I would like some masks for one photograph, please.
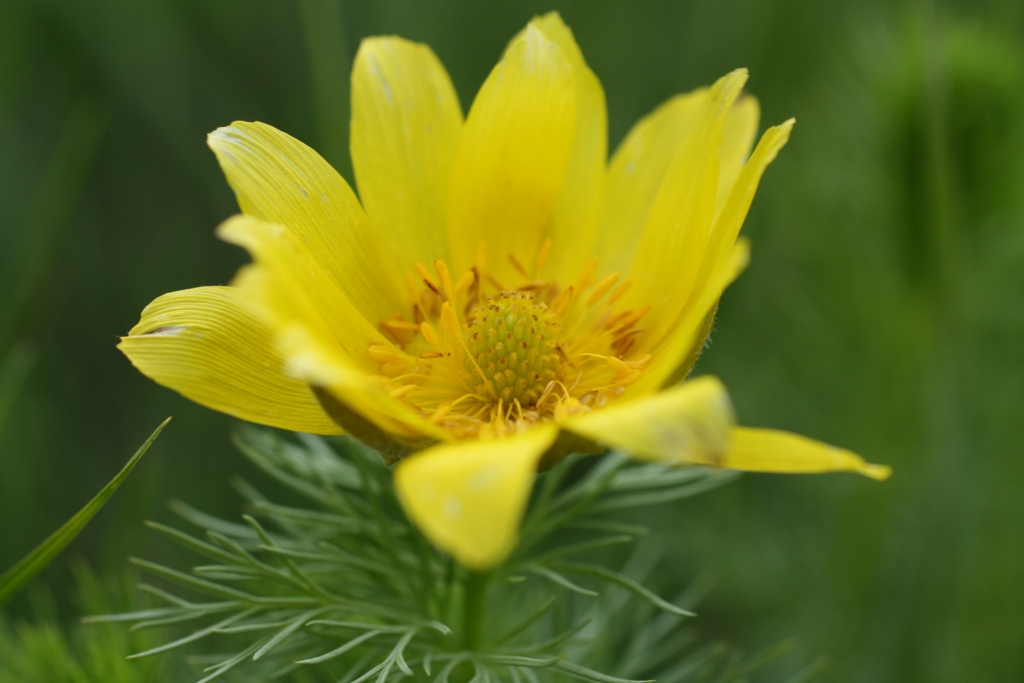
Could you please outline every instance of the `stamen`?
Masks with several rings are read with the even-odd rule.
[[[552,305],[552,308],[556,314],[560,315],[564,314],[575,300],[576,296],[576,288],[570,285]]]
[[[388,395],[393,398],[400,399],[404,398],[419,388],[416,384],[406,385],[390,391]]]
[[[420,326],[412,322],[410,322],[400,319],[392,319],[384,322],[383,325],[393,330],[400,331],[418,331]]]
[[[610,305],[615,303],[632,287],[632,280],[626,280],[617,286],[609,298],[607,303]]]
[[[607,276],[598,283],[587,300],[587,305],[592,306],[603,297],[605,293],[615,285],[620,276],[618,272],[614,272]]]
[[[414,307],[421,305],[420,296],[420,292],[414,276],[410,273],[406,273],[403,279],[408,293],[413,302]]]
[[[477,246],[475,264],[476,268],[479,273],[485,272],[485,270],[487,259],[487,251],[486,242],[480,241]]]
[[[437,272],[438,276],[441,281],[445,297],[450,302],[454,302],[455,298],[455,288],[451,274],[447,266],[443,261],[435,260],[434,265]]]
[[[454,406],[454,402],[449,402],[440,405],[429,417],[428,419],[431,423],[436,424],[440,422],[446,416],[450,413]]]
[[[483,241],[477,245],[474,265],[456,279],[442,260],[433,261],[433,273],[420,262],[403,278],[411,306],[411,320],[396,314],[378,326],[390,343],[374,342],[366,353],[380,368],[369,380],[392,397],[418,409],[424,418],[450,432],[454,438],[490,438],[525,429],[532,423],[561,419],[605,405],[639,378],[652,359],[649,354],[632,358],[628,354],[644,331],[637,324],[651,310],[649,305],[619,311],[614,305],[630,290],[631,280],[622,281],[617,271],[596,280],[599,265],[593,257],[586,262],[577,280],[566,286],[550,275],[539,276],[549,263],[553,242],[546,238],[530,264],[511,252],[506,255],[521,283],[511,290],[486,271],[488,249]]]
[[[578,288],[582,290],[587,288],[592,282],[598,266],[598,261],[596,257],[592,257],[586,264],[582,274],[578,282]]]
[[[417,262],[414,265],[417,272],[427,285],[435,292],[440,293],[440,287],[431,280],[431,274],[424,264]]]
[[[468,290],[475,281],[475,272],[471,270],[464,274],[454,286],[454,291],[456,296],[460,296]]]
[[[434,327],[430,323],[425,321],[420,326],[420,330],[424,337],[432,346],[439,347],[441,344],[441,339]]]
[[[525,279],[529,279],[529,273],[523,265],[515,255],[514,253],[510,252],[508,254],[508,258],[512,265],[519,273]]]
[[[378,362],[388,362],[400,357],[401,353],[397,350],[391,347],[379,343],[375,343],[370,346],[367,352],[371,359]]]
[[[383,374],[390,377],[394,377],[406,373],[410,367],[409,361],[402,359],[396,359],[382,364],[380,369]]]
[[[552,240],[550,237],[545,240],[540,249],[536,258],[536,268],[538,275],[542,270],[547,263],[549,258],[552,246]]]
[[[646,304],[627,316],[613,331],[613,333],[618,333],[621,331],[626,331],[636,323],[651,310],[651,305]]]

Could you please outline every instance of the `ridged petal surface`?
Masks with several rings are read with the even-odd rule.
[[[449,257],[446,212],[451,175],[462,126],[461,108],[447,72],[429,47],[396,37],[364,39],[356,56],[352,77],[351,149],[358,190],[363,206],[376,227],[387,240],[401,267],[410,272],[417,261],[427,265]]]
[[[476,97],[466,119],[453,172],[449,216],[454,272],[463,272],[475,263],[479,242],[487,241],[488,272],[499,281],[512,281],[515,271],[508,258],[511,253],[524,264],[532,264],[547,233],[572,155],[576,120],[576,89],[571,59],[560,46],[532,24],[510,44],[499,64],[493,69]]]
[[[341,431],[325,413],[305,382],[286,374],[283,360],[276,349],[272,331],[256,317],[242,300],[241,291],[231,287],[202,287],[165,294],[144,308],[140,321],[119,344],[119,348],[142,373],[159,383],[202,405],[250,422],[301,432],[338,435]]]
[[[310,252],[363,317],[375,323],[407,308],[399,270],[387,248],[382,234],[373,228],[348,184],[327,162],[308,146],[269,125],[261,123],[235,122],[230,126],[218,129],[208,136],[208,144],[215,153],[244,214],[282,226],[308,245]]]

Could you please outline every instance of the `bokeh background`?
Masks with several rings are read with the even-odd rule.
[[[534,14],[559,9],[607,90],[613,149],[634,121],[672,94],[706,84],[736,66],[748,66],[766,125],[797,116],[794,138],[768,172],[745,227],[753,243],[753,265],[725,295],[711,345],[696,370],[724,378],[745,424],[786,428],[846,446],[896,469],[885,485],[852,476],[798,477],[753,476],[667,509],[658,521],[677,534],[663,570],[679,577],[712,576],[718,582],[700,610],[700,628],[750,651],[792,637],[806,661],[828,660],[818,680],[887,683],[1024,680],[1024,63],[1024,4],[1017,0],[940,3],[776,1],[473,0],[5,0],[0,15],[0,570],[12,564],[88,500],[167,414],[176,419],[108,507],[38,582],[54,595],[54,613],[73,618],[71,559],[82,557],[102,575],[122,575],[129,554],[161,558],[170,552],[140,522],[170,518],[165,502],[174,496],[215,514],[235,516],[239,505],[230,476],[253,474],[227,441],[232,422],[157,386],[133,370],[114,346],[149,300],[169,290],[227,282],[245,257],[213,237],[214,226],[235,211],[232,196],[203,140],[208,131],[237,119],[266,121],[311,144],[351,180],[348,152],[348,69],[361,37],[396,33],[431,45],[450,70],[465,109],[509,38]],[[37,619],[30,590],[7,607],[11,619]]]

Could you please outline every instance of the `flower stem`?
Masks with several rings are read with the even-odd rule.
[[[468,651],[478,651],[481,645],[485,621],[486,608],[489,574],[480,572],[469,571],[465,585],[465,594],[463,628],[463,648]]]

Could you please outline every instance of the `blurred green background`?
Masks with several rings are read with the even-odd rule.
[[[249,467],[227,442],[232,422],[157,386],[135,371],[114,346],[150,300],[169,290],[227,282],[245,257],[213,237],[213,227],[237,209],[203,136],[234,119],[266,121],[315,146],[348,178],[348,69],[361,37],[394,33],[430,44],[449,68],[465,109],[510,37],[535,13],[560,10],[607,90],[612,148],[638,118],[674,93],[699,87],[738,65],[751,68],[750,90],[763,102],[763,126],[797,116],[795,137],[768,173],[745,228],[753,243],[753,264],[723,300],[711,347],[697,368],[725,379],[744,423],[790,429],[852,448],[897,472],[885,485],[852,476],[796,477],[753,476],[668,509],[661,522],[678,535],[665,569],[681,580],[707,573],[719,580],[697,620],[704,631],[751,650],[792,636],[807,660],[823,655],[830,663],[820,680],[884,683],[1024,680],[1024,97],[1024,4],[1017,0],[955,4],[737,0],[719,2],[334,0],[5,0],[0,15],[0,570],[12,564],[90,499],[167,414],[176,419],[109,506],[41,579],[69,615],[70,560],[82,556],[101,574],[120,574],[128,554],[159,558],[169,552],[140,522],[170,517],[164,502],[174,496],[218,515],[236,516],[238,501],[228,480]],[[25,594],[8,607],[13,616],[32,612]]]

